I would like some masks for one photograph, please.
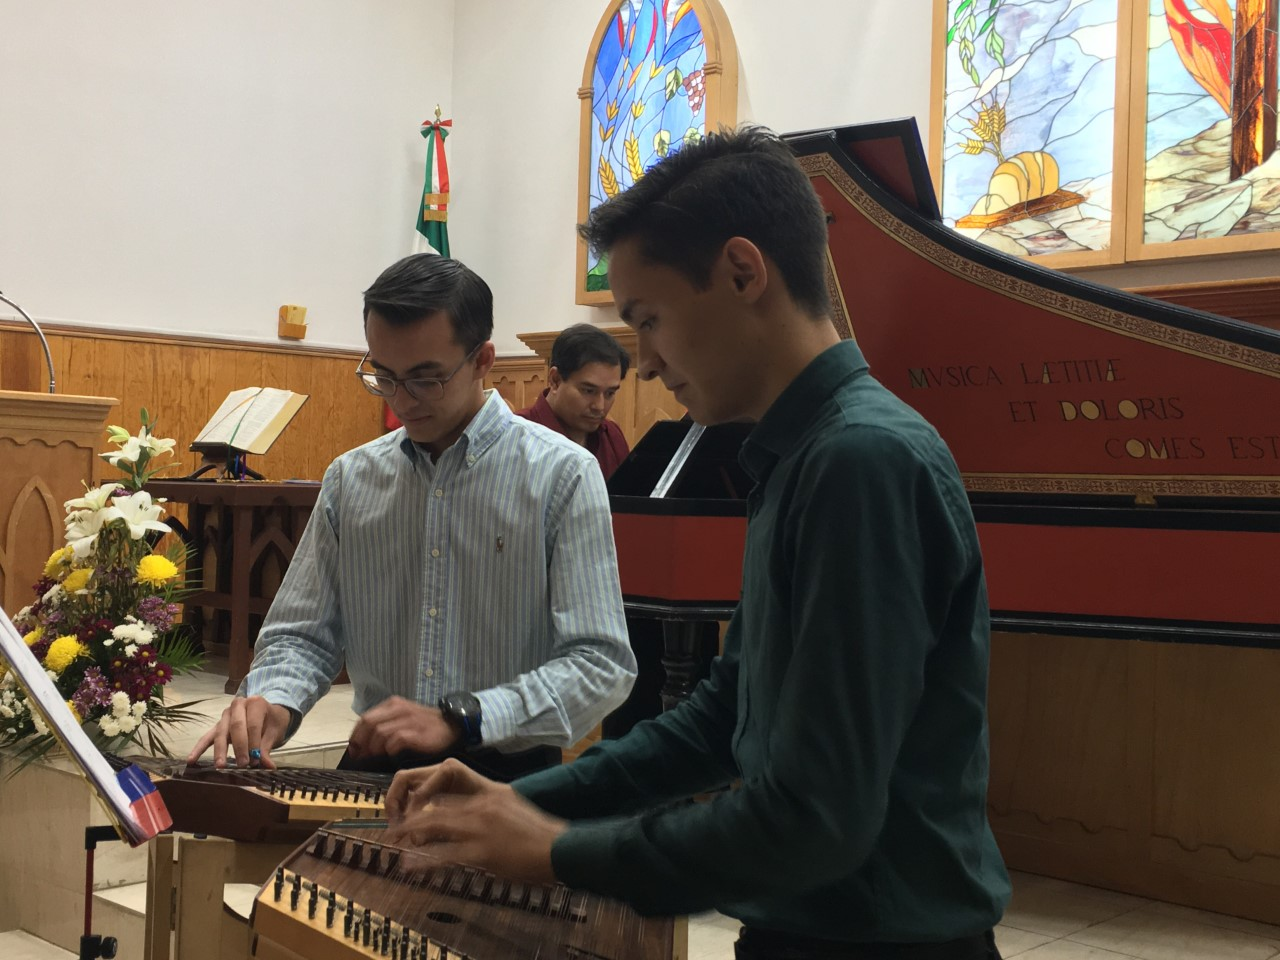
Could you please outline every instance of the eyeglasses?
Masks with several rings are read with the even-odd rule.
[[[443,398],[446,384],[477,354],[484,342],[472,349],[448,375],[442,378],[395,378],[362,369],[368,361],[368,351],[356,367],[356,376],[367,391],[376,396],[386,399],[394,396],[397,386],[402,386],[410,397],[417,400],[435,401]]]

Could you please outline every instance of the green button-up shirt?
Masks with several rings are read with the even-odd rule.
[[[575,763],[522,779],[516,789],[545,810],[573,821],[551,850],[554,869],[563,882],[628,901],[644,913],[685,913],[714,908],[756,927],[846,941],[942,941],[983,931],[1000,920],[1010,885],[985,814],[988,759],[986,713],[989,619],[982,564],[972,515],[955,462],[934,429],[872,377],[856,344],[843,341],[816,358],[767,411],[742,448],[741,461],[757,483],[751,492],[741,600],[712,673],[681,706],[583,754]],[[740,785],[706,803],[661,804],[740,779]]]

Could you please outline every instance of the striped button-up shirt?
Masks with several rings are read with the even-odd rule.
[[[324,694],[345,662],[354,690],[354,709],[360,714],[393,694],[432,706],[446,691],[471,690],[481,702],[483,742],[511,751],[536,745],[573,745],[625,698],[635,677],[635,661],[627,639],[606,488],[592,455],[564,437],[514,415],[492,391],[459,440],[434,461],[399,429],[337,458],[327,469],[316,507],[256,642],[254,661],[239,693],[263,696],[301,716]]]

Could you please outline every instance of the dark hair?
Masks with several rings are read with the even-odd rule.
[[[375,310],[391,326],[407,326],[437,312],[444,311],[450,319],[456,341],[469,352],[491,338],[493,326],[493,299],[491,290],[485,281],[459,261],[428,253],[407,256],[383,271],[364,293],[364,319],[366,323],[371,310]]]
[[[754,243],[777,267],[792,299],[813,316],[826,316],[831,310],[826,281],[826,217],[815,191],[785,143],[769,129],[746,124],[737,130],[724,130],[685,145],[649,169],[631,188],[596,207],[578,232],[596,254],[603,254],[623,240],[637,237],[642,255],[651,262],[674,268],[700,289],[706,289],[714,261],[730,238],[740,236]]]
[[[586,323],[580,323],[565,329],[556,339],[552,347],[550,365],[558,370],[561,376],[566,379],[588,364],[597,362],[620,367],[620,376],[625,378],[631,363],[629,354],[615,338],[605,331]]]

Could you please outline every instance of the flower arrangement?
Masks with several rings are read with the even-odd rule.
[[[176,618],[184,587],[178,572],[186,550],[180,542],[161,554],[152,545],[171,529],[159,520],[164,509],[142,486],[165,467],[152,466],[155,459],[171,454],[175,441],[154,436],[154,423],[144,408],[137,436],[118,426],[107,427],[108,441],[118,449],[100,455],[126,475],[122,481],[106,483],[65,504],[66,545],[52,553],[35,588],[35,601],[16,614],[14,622],[93,742],[104,752],[119,753],[129,743],[168,757],[169,753],[159,732],[168,724],[205,718],[188,710],[194,703],[166,704],[163,690],[174,675],[196,668],[202,659]],[[44,755],[57,741],[0,658],[0,746],[22,742],[23,765]]]

